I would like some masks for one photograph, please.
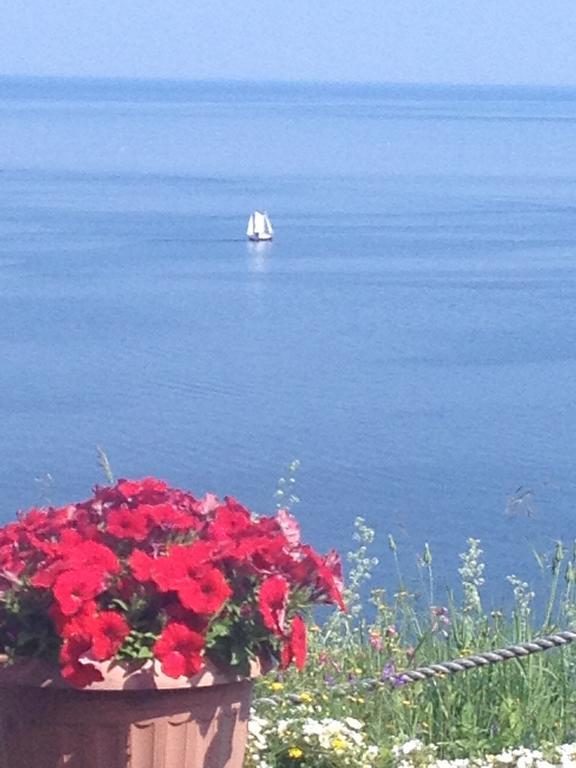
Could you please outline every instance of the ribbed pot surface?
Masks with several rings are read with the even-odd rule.
[[[0,768],[242,768],[253,684],[251,680],[237,682],[196,688],[172,690],[94,691],[61,690],[52,688],[12,687],[0,688]]]

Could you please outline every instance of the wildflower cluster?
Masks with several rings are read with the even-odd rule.
[[[433,590],[432,553],[425,549],[415,576],[405,577],[400,568],[402,551],[391,536],[388,541],[391,559],[396,562],[397,582],[377,582],[380,574],[375,570],[371,592],[366,593],[366,580],[352,594],[357,561],[371,559],[373,545],[362,535],[361,550],[348,560],[355,566],[347,581],[346,603],[361,612],[333,612],[323,624],[309,626],[309,662],[303,675],[287,671],[268,676],[257,684],[257,698],[273,699],[277,717],[291,717],[295,700],[305,692],[313,691],[315,704],[323,707],[319,716],[340,719],[351,716],[365,723],[369,740],[380,747],[383,764],[390,766],[391,747],[399,740],[420,739],[426,744],[437,744],[436,760],[497,754],[513,745],[572,744],[576,735],[576,643],[546,653],[534,654],[514,664],[500,664],[415,685],[409,684],[404,670],[516,644],[571,626],[576,597],[574,570],[576,548],[556,547],[553,558],[540,555],[541,585],[536,598],[530,585],[512,576],[513,599],[499,605],[488,595],[492,611],[483,610],[480,599],[484,586],[484,559],[479,540],[470,540],[461,561],[460,589]],[[382,546],[373,549],[383,560],[387,555]]]
[[[565,744],[558,746],[550,746],[539,749],[530,749],[523,747],[504,750],[497,754],[488,754],[480,757],[449,759],[439,759],[437,755],[438,751],[437,747],[433,744],[426,745],[418,739],[413,739],[395,747],[392,751],[394,768],[576,768],[576,744]]]
[[[110,487],[97,487],[91,499],[59,508],[33,509],[0,530],[0,650],[14,660],[33,657],[59,662],[63,678],[80,688],[103,679],[98,662],[156,659],[168,677],[190,677],[201,671],[207,661],[244,672],[253,658],[277,660],[283,669],[293,663],[301,670],[308,650],[303,610],[316,602],[342,605],[342,567],[335,551],[323,556],[301,541],[296,518],[281,508],[274,517],[257,517],[233,498],[208,495],[201,500],[152,477],[139,481],[122,480]]]
[[[463,612],[471,614],[479,614],[482,609],[480,594],[479,590],[485,584],[484,573],[485,564],[482,561],[483,550],[480,547],[480,540],[473,538],[468,538],[468,544],[469,546],[468,551],[460,555],[462,564],[458,570],[461,577],[464,596]]]
[[[272,719],[253,713],[249,725],[249,737],[245,768],[286,768],[291,765],[303,768],[373,768],[377,764],[379,753],[377,746],[369,743],[364,724],[359,720],[349,716],[337,719],[323,715],[312,706],[302,707],[289,717]]]

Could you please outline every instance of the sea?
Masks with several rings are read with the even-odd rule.
[[[118,81],[0,78],[0,521],[32,506],[81,500],[105,480],[96,452],[103,449],[117,478],[155,475],[200,495],[208,491],[234,496],[262,515],[275,513],[278,482],[300,500],[293,505],[306,538],[321,550],[354,548],[354,519],[360,515],[376,533],[370,552],[381,560],[371,585],[394,588],[395,566],[388,536],[392,534],[405,579],[418,581],[425,543],[429,543],[437,585],[455,585],[468,538],[478,538],[486,555],[486,592],[511,590],[505,576],[514,574],[537,585],[542,578],[535,554],[550,552],[561,538],[570,551],[576,528],[576,91],[568,89],[226,82]],[[272,243],[250,243],[244,233],[252,210],[267,210],[277,233]],[[301,462],[290,484],[292,461]]]

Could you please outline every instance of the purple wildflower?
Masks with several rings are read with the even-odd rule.
[[[408,681],[402,673],[398,673],[393,662],[388,662],[384,667],[381,674],[381,681],[390,683],[395,689],[402,686]]]

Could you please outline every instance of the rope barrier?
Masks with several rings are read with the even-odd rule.
[[[525,658],[533,654],[565,646],[576,640],[576,630],[570,629],[551,634],[523,643],[510,645],[499,649],[473,654],[448,661],[430,664],[392,674],[387,673],[385,677],[358,679],[331,687],[331,693],[346,694],[350,689],[367,691],[386,686],[397,687],[412,683],[443,677],[476,668],[483,668],[501,662]],[[298,694],[290,694],[282,698],[273,696],[259,697],[257,702],[275,704],[282,700],[300,704],[302,700]]]
[[[485,667],[497,663],[514,659],[520,659],[536,653],[567,645],[576,640],[576,631],[570,629],[541,637],[528,642],[507,646],[496,650],[478,653],[445,662],[432,664],[401,672],[396,677],[399,683],[408,683],[422,681],[436,677],[449,675],[475,668]]]

